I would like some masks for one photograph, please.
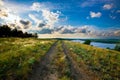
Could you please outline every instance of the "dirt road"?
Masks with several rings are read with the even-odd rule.
[[[93,75],[95,74],[89,71],[91,70],[88,70],[87,66],[85,64],[81,64],[80,67],[77,62],[74,60],[72,55],[71,54],[71,53],[67,48],[64,42],[62,42],[62,47],[66,56],[66,57],[68,60],[70,65],[71,75],[72,76],[74,80],[99,80],[97,76],[95,75]]]
[[[33,70],[31,77],[30,75],[30,79],[27,80],[57,80],[57,73],[54,67],[54,65],[51,65],[52,60],[54,55],[55,55],[56,49],[55,50],[57,43],[56,41],[47,53],[42,59],[39,63],[39,64],[34,71]]]
[[[28,80],[98,80],[93,77],[95,76],[90,76],[89,74],[85,73],[83,69],[80,68],[70,55],[70,53],[67,49],[64,43],[65,42],[60,41],[56,41],[58,42],[55,42],[48,52],[46,54],[41,60],[33,71]]]

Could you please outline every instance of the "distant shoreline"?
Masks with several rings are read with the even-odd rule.
[[[90,41],[95,42],[108,43],[115,44],[116,43],[120,43],[120,39],[104,39],[106,38],[100,39],[93,39],[87,38],[89,39],[84,39],[80,38],[82,39],[78,38],[37,38],[40,39],[44,39],[42,40],[48,39],[53,40],[51,39],[62,40],[81,40],[83,41],[88,40],[92,40]]]

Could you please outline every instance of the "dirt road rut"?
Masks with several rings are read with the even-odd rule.
[[[72,58],[69,53],[70,53],[67,49],[63,41],[56,41],[50,49],[46,54],[41,60],[35,68],[30,76],[28,80],[97,80],[95,79],[93,78],[95,77],[91,77],[89,76],[85,73],[84,72],[77,64]]]

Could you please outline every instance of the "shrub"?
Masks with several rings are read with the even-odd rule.
[[[92,40],[87,40],[83,43],[89,45],[90,45],[91,41]]]
[[[120,44],[116,44],[115,48],[114,49],[118,51],[120,51]]]

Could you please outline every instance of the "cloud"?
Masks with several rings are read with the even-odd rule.
[[[92,38],[89,36],[85,35],[81,33],[71,34],[61,34],[57,33],[55,34],[38,34],[38,38]]]
[[[112,37],[110,38],[115,37],[117,38],[118,37],[119,39],[120,35],[120,28],[109,28],[105,30],[98,30],[96,33],[98,37]],[[98,31],[99,31],[99,32],[98,33]]]
[[[44,27],[49,28],[53,28],[55,23],[58,22],[59,18],[58,20],[59,14],[57,11],[56,13],[45,10],[43,10],[42,17],[43,15],[43,19],[41,20],[36,18],[35,15],[30,14],[28,15],[37,25],[37,27]]]
[[[38,22],[37,27],[43,28],[42,27],[46,26],[46,24],[44,23],[39,23]]]
[[[20,16],[17,15],[13,13],[6,8],[0,8],[0,18],[3,22],[3,23],[7,24],[8,23],[14,23],[15,21],[19,21],[21,19]]]
[[[115,11],[118,13],[120,13],[120,10]]]
[[[24,25],[19,22],[20,23],[7,23],[7,24],[11,29],[15,29],[15,28],[19,30],[22,30],[24,32],[31,27],[28,27],[28,25]]]
[[[80,6],[83,7],[90,7],[95,6],[99,4],[108,3],[113,3],[115,1],[113,0],[83,0],[83,2],[81,2]]]
[[[90,25],[86,25],[77,27],[69,25],[65,25],[63,26],[55,27],[54,32],[57,32],[61,34],[69,34],[82,33],[88,35],[93,34],[95,31],[95,27]]]
[[[7,24],[10,25],[11,28],[16,28],[24,31],[25,30],[31,32],[36,32],[40,35],[46,37],[64,37],[89,37],[106,36],[120,36],[120,31],[118,29],[113,31],[111,30],[100,30],[95,28],[95,26],[91,25],[75,26],[67,25],[63,25],[55,26],[57,25],[56,23],[60,24],[59,21],[63,19],[63,21],[67,20],[67,17],[65,16],[66,18],[61,17],[61,12],[59,11],[51,10],[53,9],[49,8],[50,5],[45,4],[47,3],[39,2],[35,2],[31,5],[33,6],[27,5],[26,5],[15,3],[9,2],[11,1],[7,0],[6,1],[10,1],[3,4],[5,5],[1,4],[2,1],[0,0],[0,3],[3,7],[0,6],[0,19],[4,19]],[[91,11],[90,14],[91,15],[87,17],[87,19],[94,18],[98,18],[102,16],[102,13],[100,12],[95,12]],[[96,0],[85,0],[89,2],[84,3],[83,7],[90,6],[94,6],[92,5],[97,4],[96,1]],[[27,20],[23,18],[20,16],[18,16],[22,14],[22,16],[28,15],[27,18],[28,16],[30,20]],[[114,18],[114,16],[111,16],[111,18]],[[98,1],[100,0],[97,0]]]
[[[102,14],[103,13],[97,12],[97,13],[90,11],[90,14],[91,18],[100,18]]]
[[[27,15],[36,23],[36,28],[42,28],[46,26],[46,22],[43,20],[38,19],[34,16],[36,15],[31,14]]]
[[[64,26],[55,27],[54,30],[52,28],[51,32],[52,30],[51,34],[41,34],[43,35],[39,34],[38,33],[40,39],[41,38],[85,38],[85,37],[87,38],[90,37],[88,38],[93,37],[98,37],[96,36],[100,33],[97,33],[100,31],[97,31],[97,30],[94,26],[90,25],[86,25],[77,27],[69,25],[62,25]]]
[[[18,5],[15,6],[15,4],[8,2],[7,2],[4,0],[4,5],[0,6],[0,20],[1,18],[4,24],[4,22],[7,23],[15,23],[13,22],[18,21],[22,18],[18,15],[20,14],[15,13],[16,11],[17,9],[18,11],[17,7]],[[23,11],[22,7],[21,10],[19,9],[21,11]],[[11,8],[14,6],[14,9]],[[1,1],[2,1],[3,0],[1,0]]]
[[[30,24],[33,24],[29,21],[25,20],[21,20],[19,21],[21,25],[22,25],[24,29],[27,29],[31,27],[32,25]]]
[[[119,36],[120,38],[120,30],[116,30],[118,31],[114,31],[114,35],[117,36]]]
[[[59,26],[57,29],[56,27],[56,31],[62,34],[73,34],[74,32],[73,28],[74,30],[73,26],[67,25],[69,26],[63,25],[65,26]]]
[[[39,23],[43,21],[41,20],[36,18],[35,15],[32,14],[28,14],[28,15],[35,23]]]
[[[12,23],[20,21],[22,18],[18,15],[14,14],[10,12],[8,13],[8,17],[4,18],[5,21],[8,22]]]
[[[3,0],[0,0],[0,6],[3,6],[4,4]]]
[[[42,29],[38,31],[36,31],[40,34],[52,34],[53,32],[53,30],[48,28],[44,28]]]
[[[116,16],[110,15],[108,16],[112,19],[116,19]]]
[[[54,29],[52,29],[44,27],[40,28],[36,27],[37,28],[29,29],[29,32],[34,32],[40,34],[50,34],[54,33]]]
[[[63,34],[74,34],[79,33],[87,35],[91,35],[94,34],[95,30],[95,27],[94,26],[86,25],[78,27],[73,26],[69,25],[65,25],[61,26],[55,27],[51,29],[52,28],[43,27],[36,30],[34,31],[37,32],[39,33],[37,34],[49,34],[47,33],[52,34],[54,33],[55,35],[56,33]],[[44,26],[44,25],[45,24],[41,25]]]
[[[4,7],[8,9],[9,9],[10,12],[14,13],[19,14],[19,15],[23,13],[27,13],[31,11],[30,10],[29,5],[21,4],[13,2],[9,0],[4,0]]]
[[[55,12],[52,12],[48,10],[42,10],[42,15],[43,17],[46,21],[48,27],[52,28],[56,22],[58,22],[60,14],[60,12],[59,11]]]
[[[108,29],[107,31],[103,31],[100,33],[101,34],[97,36],[108,37],[120,37],[120,30],[110,30]]]
[[[35,30],[41,30],[43,29],[42,33],[46,32],[49,30],[47,29],[52,29],[54,28],[56,23],[59,21],[59,17],[61,13],[58,11],[53,11],[48,8],[48,6],[41,2],[41,3],[36,2],[31,5],[33,6],[23,5],[25,4],[20,4],[8,1],[4,1],[6,2],[3,4],[6,4],[2,6],[4,7],[0,7],[0,20],[1,18],[3,22],[4,21],[7,25],[9,22],[9,25],[15,27],[19,29],[27,29],[29,28]],[[27,13],[29,18],[34,22],[32,23],[31,21],[24,19],[18,15],[24,14],[24,13],[26,14]],[[37,15],[39,12],[39,16],[36,16],[35,13],[37,12]],[[32,14],[28,12],[36,12],[34,13],[32,13]],[[17,25],[12,25],[15,23]],[[28,8],[29,6],[30,8],[30,9]],[[32,27],[32,28],[29,27],[33,26]],[[2,3],[1,1],[0,3]]]
[[[81,38],[86,37],[115,37],[113,36],[118,37],[120,36],[120,30],[119,29],[115,30],[111,29],[102,30],[98,29],[94,26],[90,25],[86,25],[77,27],[68,25],[69,26],[65,25],[63,26],[55,27],[55,29],[44,29],[39,32],[40,34],[41,32],[44,36],[45,33],[46,37],[50,37],[54,38],[52,37],[57,38],[61,37],[64,38],[76,38],[74,37],[78,38],[83,37]],[[39,34],[41,38],[42,36],[43,38],[43,36]]]
[[[30,23],[30,21],[20,20],[20,23],[24,25],[29,25]]]
[[[41,8],[42,6],[40,3],[36,2],[32,4],[31,9],[38,12],[43,8]]]
[[[0,0],[0,19],[4,19],[4,18],[8,17],[8,12],[9,12],[7,8],[4,7],[4,3],[3,0]]]
[[[22,30],[24,32],[26,30],[30,29],[32,26],[32,22],[28,21],[30,20],[26,20],[20,19],[22,20],[15,21],[14,23],[10,22],[6,23],[11,29],[17,28],[18,30]]]
[[[19,15],[25,11],[26,13],[28,9],[29,10],[25,5],[23,5],[15,3],[10,2],[6,0],[4,0],[4,2],[1,0],[0,1],[0,18],[2,22],[2,23],[6,24],[10,26],[10,28],[16,28],[22,30],[30,28],[32,26],[32,22],[28,20],[22,19]],[[2,5],[1,7],[1,3],[3,3]]]
[[[113,8],[113,4],[105,4],[103,7],[104,10],[109,10]]]
[[[84,1],[81,5],[81,7],[89,7],[94,5],[95,3],[95,1],[91,1],[87,0],[88,1]]]
[[[67,16],[63,16],[63,18],[61,18],[58,20],[63,22],[68,20],[68,17]]]
[[[40,11],[45,9],[48,10],[53,10],[58,9],[59,5],[58,4],[60,3],[56,4],[55,2],[55,4],[47,1],[45,2],[34,2],[30,8],[31,9],[34,11],[40,12]],[[56,6],[57,6],[57,7],[56,8]]]
[[[0,18],[2,19],[6,17],[8,17],[8,10],[3,8],[0,8]]]
[[[42,14],[41,17],[42,15],[42,20],[37,19],[34,15],[29,14],[29,17],[37,23],[37,26],[41,27],[45,26],[43,27],[50,28],[54,28],[55,22],[56,24],[59,20],[59,17],[61,13],[61,12],[58,11],[54,12],[50,10],[50,9],[46,7],[45,3],[40,3],[36,2],[32,4],[31,9],[34,11],[36,11]]]

